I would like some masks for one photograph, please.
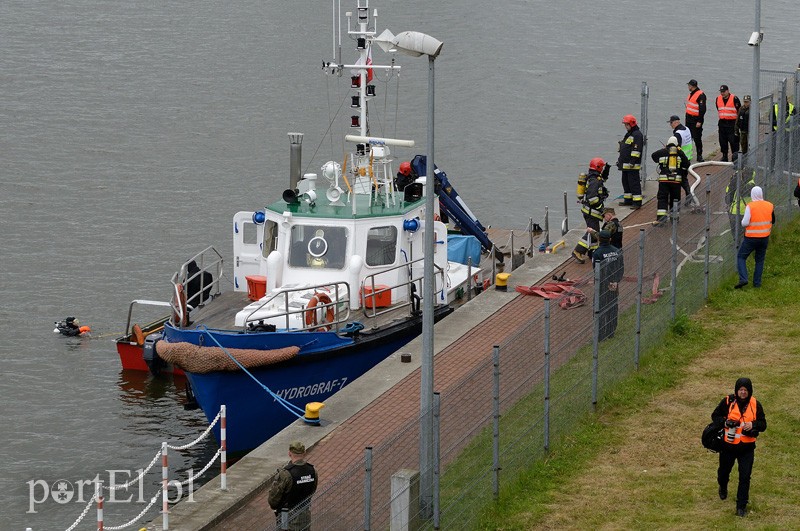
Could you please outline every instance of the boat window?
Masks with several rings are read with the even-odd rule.
[[[346,228],[314,225],[294,225],[291,230],[291,237],[289,263],[290,267],[302,267],[332,269],[343,269],[346,261],[348,232]]]
[[[265,225],[264,236],[263,249],[262,253],[264,257],[268,257],[271,252],[276,249],[277,245],[278,227],[277,223],[273,221],[267,221]]]
[[[366,264],[370,266],[377,266],[390,265],[394,263],[396,259],[397,239],[397,228],[393,226],[373,227],[368,231],[366,250]]]
[[[258,236],[258,232],[257,225],[251,222],[242,222],[242,240],[245,245],[256,245],[259,243],[257,238]]]

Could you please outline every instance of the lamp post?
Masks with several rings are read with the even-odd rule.
[[[435,295],[434,262],[435,243],[434,234],[434,197],[435,193],[434,158],[434,64],[444,43],[426,34],[413,31],[402,32],[395,37],[386,29],[375,41],[385,50],[390,46],[403,53],[418,57],[424,55],[428,56],[428,107],[427,130],[426,179],[425,188],[426,192],[424,246],[422,335],[423,347],[421,363],[420,400],[420,501],[422,514],[428,517],[432,514],[433,484],[433,429],[434,367],[433,363],[434,345],[434,301]]]
[[[754,168],[757,167],[757,158],[758,154],[755,151],[759,143],[759,128],[760,112],[759,108],[760,92],[760,44],[763,38],[763,34],[761,31],[761,0],[755,0],[755,19],[754,32],[752,33],[748,44],[753,47],[753,64],[752,83],[751,106],[748,133],[748,151],[751,155],[751,163]],[[755,109],[755,117],[753,112]]]

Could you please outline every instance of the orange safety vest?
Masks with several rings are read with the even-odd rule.
[[[772,224],[773,204],[765,200],[749,202],[748,207],[750,210],[750,223],[745,229],[745,237],[758,238],[768,237],[771,232]]]
[[[736,120],[738,115],[735,105],[735,96],[731,93],[728,98],[727,102],[723,101],[722,95],[718,95],[716,101],[716,106],[718,110],[719,119],[726,120]]]
[[[701,95],[703,95],[703,90],[698,89],[688,95],[686,101],[686,114],[692,116],[700,117],[698,100]]]
[[[752,443],[756,442],[756,438],[742,434],[742,425],[746,422],[753,422],[756,420],[757,406],[757,402],[754,396],[751,396],[748,406],[743,414],[740,413],[736,400],[733,400],[729,405],[729,410],[727,419],[739,422],[739,427],[737,427],[734,442],[730,443],[726,442],[728,444],[737,444],[741,442],[746,443]]]

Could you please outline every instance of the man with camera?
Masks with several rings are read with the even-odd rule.
[[[750,479],[754,460],[754,452],[758,435],[767,429],[767,423],[762,406],[752,395],[752,384],[750,378],[739,378],[735,384],[734,393],[723,398],[710,417],[714,423],[725,428],[724,447],[719,453],[719,467],[717,473],[720,500],[726,500],[728,493],[728,482],[734,463],[738,461],[738,469],[739,477],[736,502],[737,516],[745,517],[749,498]]]

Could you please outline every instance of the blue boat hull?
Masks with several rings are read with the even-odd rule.
[[[303,410],[308,402],[323,401],[356,379],[421,333],[421,317],[417,316],[373,333],[363,333],[354,338],[342,338],[331,332],[293,333],[263,333],[241,334],[214,331],[213,336],[223,346],[229,348],[252,348],[275,349],[293,344],[302,347],[300,353],[293,359],[277,364],[249,370],[259,383],[242,371],[220,371],[209,373],[186,373],[197,401],[210,422],[216,417],[222,404],[226,405],[227,417],[227,447],[229,452],[242,453],[259,446],[298,418],[264,389],[261,384]],[[182,330],[166,326],[165,337],[170,342],[183,341],[210,346],[217,346],[204,330]],[[440,319],[452,311],[448,306],[437,309],[436,320]],[[213,430],[218,441],[221,436],[218,423]]]

